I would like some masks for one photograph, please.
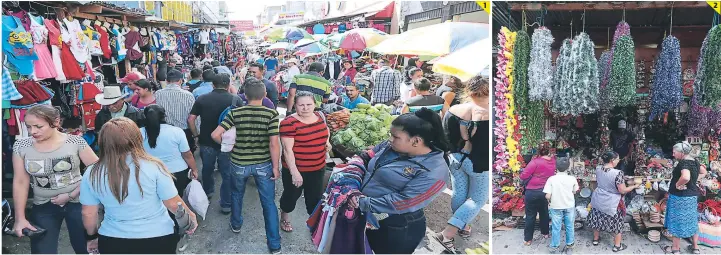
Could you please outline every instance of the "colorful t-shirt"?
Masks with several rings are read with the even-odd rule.
[[[323,169],[326,163],[326,152],[327,154],[326,144],[330,136],[328,128],[320,114],[316,113],[318,120],[311,124],[306,124],[300,121],[293,116],[289,116],[280,123],[280,136],[284,138],[294,138],[293,153],[297,169],[301,172],[317,171]],[[284,168],[289,168],[285,159],[282,162]]]
[[[231,154],[231,159],[232,163],[243,166],[264,163],[271,160],[270,149],[270,136],[279,136],[279,115],[277,111],[263,106],[250,106],[250,105],[233,109],[226,116],[220,125],[227,131],[234,126],[236,127],[236,142]]]
[[[81,136],[71,135],[67,135],[65,142],[59,147],[52,151],[48,152],[41,152],[35,149],[34,145],[35,141],[32,137],[22,139],[16,141],[13,147],[13,153],[21,157],[23,160],[26,172],[32,177],[30,183],[33,190],[34,197],[33,204],[40,205],[49,202],[51,198],[60,194],[72,192],[79,186],[82,176],[80,170],[81,159],[80,161],[79,153],[89,145]],[[77,198],[69,202],[80,202]]]

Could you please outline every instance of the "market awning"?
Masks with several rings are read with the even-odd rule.
[[[318,23],[330,22],[337,21],[345,20],[360,16],[371,19],[375,18],[380,19],[391,18],[393,14],[394,10],[395,4],[393,0],[382,0],[380,1],[376,1],[370,4],[360,8],[354,11],[341,15],[313,21],[307,22],[297,25],[298,27],[302,27],[312,25]]]

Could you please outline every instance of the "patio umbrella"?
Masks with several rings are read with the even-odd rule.
[[[456,76],[464,82],[479,74],[490,65],[492,44],[491,43],[491,39],[487,38],[471,44],[448,55],[433,60],[433,72]]]
[[[461,22],[447,22],[443,23],[414,29],[388,39],[369,49],[371,51],[382,54],[405,55],[440,56],[448,54],[488,37],[489,28],[488,24]],[[491,50],[491,47],[486,50]]]
[[[289,43],[285,42],[278,42],[273,44],[268,47],[269,50],[283,50],[292,49],[293,47],[293,45]]]
[[[310,44],[299,48],[294,54],[297,55],[305,57],[315,55],[324,54],[332,51],[331,50],[331,49],[324,45],[318,42],[314,42]]]
[[[373,28],[357,28],[346,32],[340,42],[339,48],[349,50],[363,51],[367,48],[373,47],[386,39],[387,33],[381,31]]]
[[[345,36],[345,33],[341,34],[337,33],[333,34],[331,34],[324,38],[319,41],[325,45],[330,45],[331,48],[335,49],[339,48],[341,42]]]
[[[278,27],[270,31],[267,36],[267,40],[276,41],[285,39],[292,40],[299,40],[305,38],[312,38],[312,36],[302,29],[295,27]]]
[[[310,44],[317,41],[316,40],[312,39],[310,39],[304,38],[295,43],[295,47],[301,47]]]
[[[328,35],[322,34],[316,34],[312,35],[313,39],[317,40],[318,41],[322,40],[323,39],[327,38]]]

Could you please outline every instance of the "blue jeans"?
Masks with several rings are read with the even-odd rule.
[[[58,246],[59,236],[63,219],[68,230],[71,244],[76,254],[87,254],[87,244],[85,238],[85,231],[82,220],[81,208],[81,204],[69,202],[65,206],[61,207],[50,202],[39,205],[34,205],[31,211],[30,223],[34,225],[46,229],[46,234],[31,239],[31,254],[58,254]]]
[[[473,166],[470,158],[466,158],[461,164],[459,161],[464,156],[458,152],[451,155],[451,177],[453,192],[451,204],[454,214],[447,223],[462,230],[475,219],[482,207],[488,201],[489,183],[489,172],[487,171],[480,173],[473,172]]]
[[[231,185],[231,195],[232,199],[231,208],[231,226],[236,229],[242,227],[243,221],[242,211],[244,195],[248,179],[252,176],[255,180],[257,187],[263,212],[268,247],[272,250],[281,248],[281,242],[279,222],[279,215],[275,200],[275,181],[271,179],[273,177],[272,164],[270,161],[265,163],[242,166],[231,163],[231,174],[232,178]]]
[[[551,241],[550,247],[555,248],[559,247],[560,241],[561,225],[564,224],[566,233],[566,244],[570,245],[574,243],[574,234],[575,208],[569,208],[567,209],[550,209],[550,217],[552,222]]]
[[[216,161],[217,161],[219,171],[222,179],[220,195],[220,204],[221,208],[231,208],[230,173],[230,154],[221,151],[212,147],[201,145],[200,148],[201,158],[203,163],[202,174],[202,182],[205,193],[209,195],[213,194],[215,189],[215,185],[213,173],[215,169]]]

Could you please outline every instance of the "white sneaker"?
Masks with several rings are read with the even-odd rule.
[[[180,240],[178,244],[178,251],[181,252],[185,251],[187,249],[189,241],[188,239],[189,239],[188,235],[183,235]]]

